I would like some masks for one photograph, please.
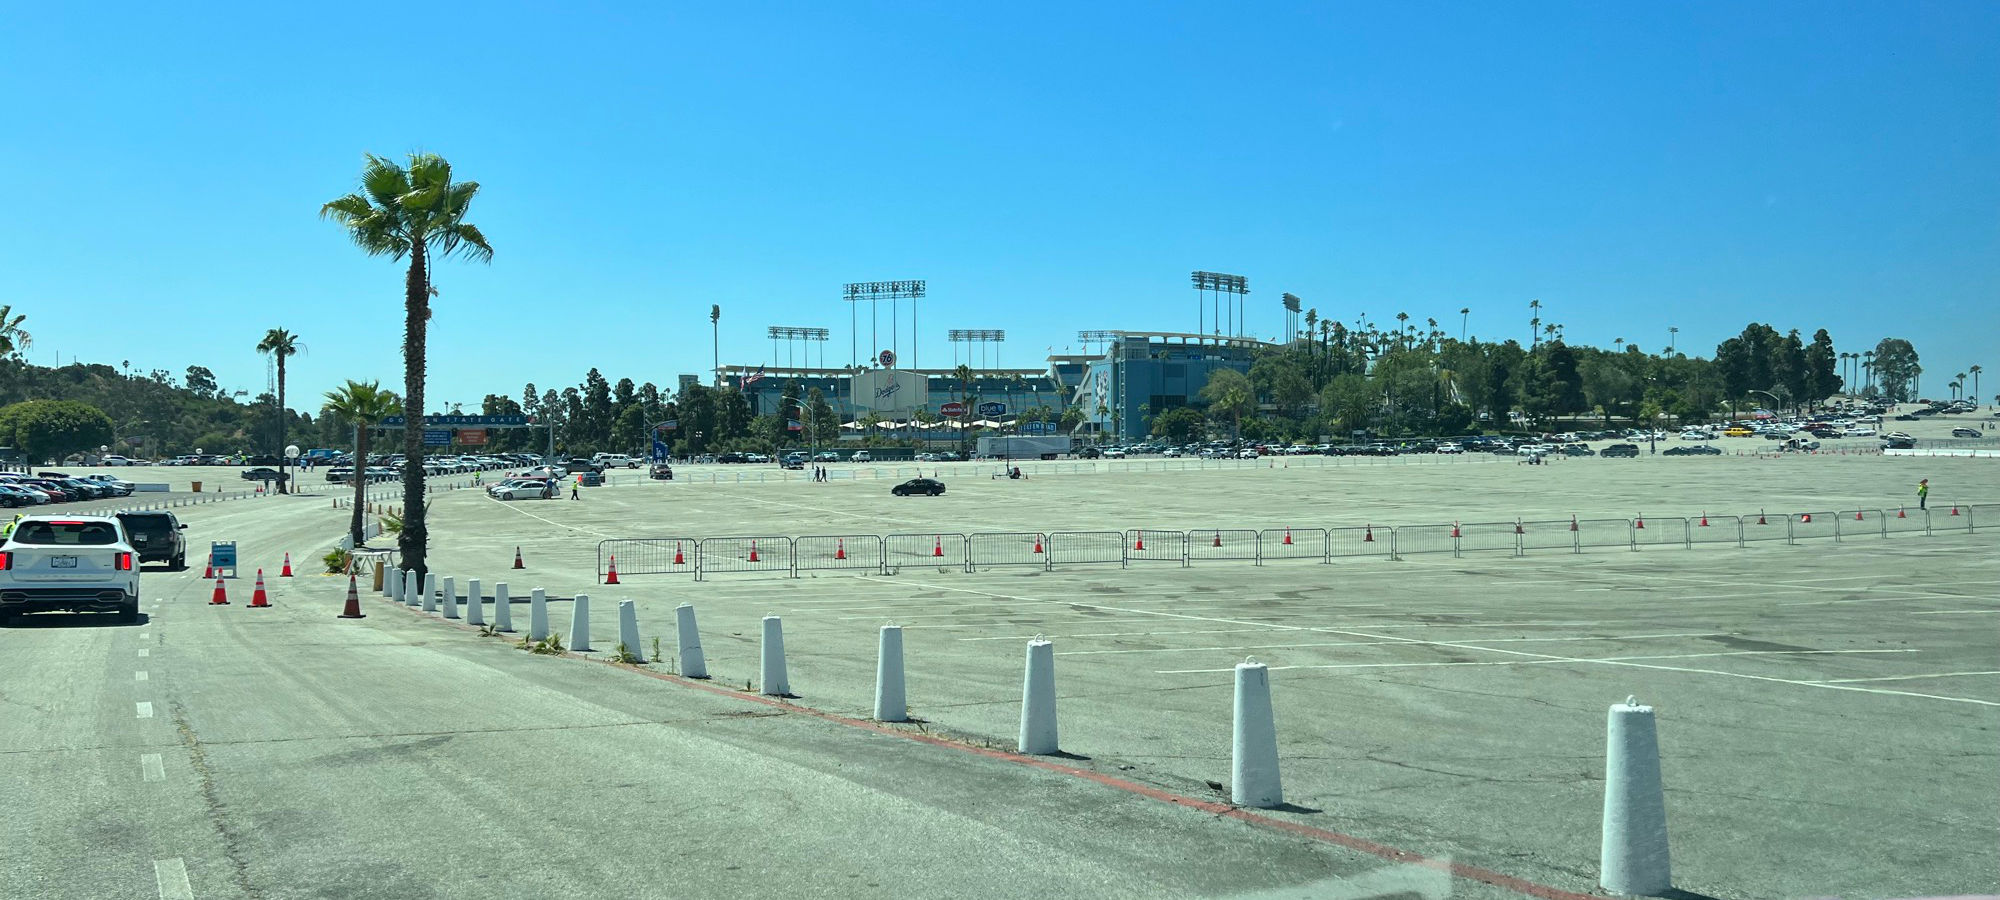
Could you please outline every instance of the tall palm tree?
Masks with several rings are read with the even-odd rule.
[[[453,181],[450,164],[438,155],[412,153],[407,168],[381,156],[366,155],[360,190],[322,205],[321,218],[332,218],[344,227],[355,244],[370,256],[385,255],[397,261],[409,257],[405,281],[404,406],[408,413],[404,431],[404,526],[398,539],[403,565],[422,574],[427,573],[423,428],[427,324],[430,317],[430,299],[435,293],[431,271],[431,260],[459,254],[481,262],[491,261],[492,249],[481,231],[464,218],[480,186],[476,181]]]
[[[1399,323],[1398,328],[1398,337],[1402,339],[1401,342],[1407,350],[1409,343],[1406,335],[1403,333],[1407,326],[1407,323],[1410,317],[1407,312],[1399,312],[1395,317]]]
[[[1864,377],[1864,392],[1873,386],[1873,363],[1875,355],[1873,349],[1862,352],[1862,369]]]
[[[1967,370],[1973,379],[1973,393],[1969,396],[1977,403],[1979,395],[1979,375],[1983,371],[1981,365],[1972,365]]]
[[[278,483],[278,493],[287,493],[286,458],[283,452],[286,442],[288,410],[286,404],[287,376],[287,359],[301,351],[304,347],[298,343],[296,335],[283,328],[273,328],[255,345],[256,352],[272,356],[276,362],[278,439],[280,476]]]
[[[11,305],[0,305],[0,357],[12,357],[31,347],[33,342],[31,335],[19,327],[25,319],[25,314],[13,314]]]
[[[1460,311],[1462,316],[1461,329],[1461,342],[1466,341],[1466,332],[1469,321],[1469,307],[1462,307]]]
[[[1531,316],[1531,351],[1539,341],[1541,322],[1539,314],[1542,305],[1539,299],[1533,299],[1529,305],[1533,312]]]
[[[324,409],[352,424],[354,428],[353,482],[355,494],[350,524],[350,533],[355,546],[361,547],[365,499],[367,462],[373,429],[387,416],[399,414],[403,409],[394,394],[380,389],[378,381],[358,382],[349,379],[341,388],[325,393]]]
[[[1955,374],[1952,386],[1956,392],[1962,389],[1968,372],[1960,372]]]

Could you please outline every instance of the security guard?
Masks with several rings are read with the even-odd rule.
[[[0,527],[0,541],[3,541],[10,537],[19,521],[25,516],[17,513],[12,519]]]

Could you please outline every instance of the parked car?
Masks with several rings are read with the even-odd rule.
[[[1604,458],[1637,458],[1640,454],[1640,449],[1636,444],[1628,443],[1618,443],[1606,447],[1599,455]]]
[[[267,484],[274,482],[281,482],[289,479],[289,473],[280,473],[276,468],[262,467],[241,471],[241,478],[247,481],[255,481]]]
[[[551,486],[553,482],[547,479],[515,478],[496,483],[487,489],[489,496],[502,501],[533,499],[551,499],[556,493]]]
[[[946,489],[944,483],[936,479],[924,478],[916,478],[905,482],[892,488],[892,495],[899,496],[921,495],[936,496],[942,495]]]
[[[116,517],[124,527],[128,540],[138,554],[139,562],[165,562],[174,570],[185,569],[186,542],[182,532],[188,527],[171,512],[159,511],[118,513]]]
[[[1672,447],[1662,452],[1662,455],[1671,456],[1704,455],[1722,455],[1722,450],[1712,445],[1702,444],[1698,445],[1685,445]]]
[[[1951,432],[1951,436],[1955,437],[1978,438],[1984,436],[1980,430],[1967,427],[1954,427]]]
[[[584,472],[579,474],[579,479],[578,483],[582,486],[591,487],[602,486],[604,483],[604,476],[598,472]]]
[[[135,491],[136,485],[108,474],[100,473],[84,476],[84,480],[97,482],[106,485],[111,488],[113,496],[129,496]]]
[[[0,506],[11,508],[44,504],[50,501],[47,496],[27,488],[4,482],[0,482]]]
[[[839,462],[839,454],[834,451],[819,451],[813,455],[813,462]]]
[[[0,558],[6,561],[0,569],[0,625],[10,624],[16,615],[40,611],[115,612],[124,623],[139,620],[139,567],[135,552],[118,519],[98,516],[38,515],[23,518],[0,547]]]
[[[872,462],[872,456],[868,450],[860,450],[852,454],[849,461],[856,463]]]

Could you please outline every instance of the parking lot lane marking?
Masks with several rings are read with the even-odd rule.
[[[1168,653],[1320,648],[1333,647],[1399,645],[1407,642],[1398,640],[1350,642],[1252,645],[1188,648],[1161,648],[1086,650],[1057,652],[1057,656],[1114,655],[1145,653]],[[1723,636],[1729,633],[1704,632],[1697,633],[1562,637],[1541,637],[1482,639],[1481,643],[1604,641]],[[1457,641],[1435,642],[1440,645],[1456,646],[1471,642]]]
[[[1595,588],[1577,588],[1573,589],[1573,592],[1606,592],[1616,590],[1616,588],[1606,587],[1599,587]]]
[[[157,889],[161,900],[193,900],[194,896],[183,859],[154,860]]]
[[[819,512],[867,521],[879,521],[910,525],[923,525],[923,521],[884,516],[861,514],[848,511],[752,497],[744,496],[736,498],[753,502]]]
[[[1283,666],[1271,666],[1271,670],[1321,670],[1399,668],[1590,663],[1619,663],[1640,660],[1658,660],[1734,656],[1790,655],[1808,654],[1901,653],[1920,652],[1913,649],[1863,650],[1751,651],[1731,651],[1685,654],[1636,656],[1605,658],[1577,658],[1555,657],[1525,660],[1386,663],[1306,664]],[[1234,668],[1213,668],[1209,669],[1156,671],[1155,674],[1207,674],[1233,672]],[[1803,685],[1817,685],[1823,682],[1770,679]],[[1656,666],[1646,668],[1674,668]]]
[[[137,656],[141,658],[145,658],[149,656],[150,652],[149,648],[142,648],[137,650]]]
[[[557,522],[526,511],[510,503],[489,497],[488,501],[501,507],[555,526],[582,532],[609,539],[614,536],[580,526],[566,523]]]
[[[138,633],[138,639],[145,640],[149,638],[149,633],[145,632]]]
[[[136,703],[136,717],[144,719],[153,718],[154,716],[153,703],[142,701]]]
[[[161,754],[155,753],[141,754],[140,759],[141,763],[143,780],[147,782],[159,782],[164,780],[163,760]]]
[[[144,682],[149,680],[149,672],[144,670],[140,670],[134,672],[134,680],[140,682]]]
[[[1812,682],[1818,684],[1839,684],[1937,678],[1973,676],[2000,675],[2000,670],[1993,671],[1972,671],[1918,674],[1894,676],[1882,676],[1863,678],[1824,679]]]
[[[1064,634],[1048,635],[1050,639],[1072,639],[1114,637],[1245,633],[1266,631],[1261,627],[1241,629],[1154,631]],[[954,639],[960,641],[1023,641],[1034,639],[1035,635],[1006,635],[999,636],[963,637]]]
[[[1970,610],[1948,610],[1926,611],[1917,611],[1911,614],[1920,615],[1961,614],[1991,614],[2000,613],[2000,609],[1974,609]]]

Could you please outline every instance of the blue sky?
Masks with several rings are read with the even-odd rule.
[[[363,152],[438,151],[484,188],[472,212],[497,249],[491,265],[444,264],[432,328],[432,399],[476,404],[482,394],[579,383],[588,367],[665,385],[710,365],[709,303],[721,303],[724,362],[768,361],[771,324],[831,327],[830,365],[850,357],[843,281],[926,278],[915,361],[948,365],[947,328],[1006,328],[1004,363],[1029,366],[1085,329],[1193,330],[1192,268],[1249,276],[1248,331],[1277,335],[1285,290],[1338,320],[1436,317],[1455,334],[1462,306],[1475,336],[1526,338],[1531,298],[1575,341],[1660,347],[1676,325],[1682,350],[1705,353],[1751,320],[1831,333],[1844,352],[1896,335],[1915,342],[1934,386],[1971,363],[1991,364],[2000,257],[2000,3],[1589,4],[515,4],[380,6],[37,4],[0,3],[0,73],[9,85],[0,180],[14,213],[0,223],[0,300],[29,315],[34,360],[130,361],[134,370],[209,365],[229,388],[263,389],[266,363],[250,349],[266,327],[291,327],[309,349],[293,363],[295,399],[357,376],[400,386],[400,267],[360,255],[316,209],[353,186]]]

